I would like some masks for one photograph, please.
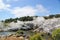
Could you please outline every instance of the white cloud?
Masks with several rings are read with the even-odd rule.
[[[30,6],[20,7],[15,7],[15,8],[11,10],[12,14],[13,14],[17,17],[28,16],[33,16],[37,14],[38,11],[40,14],[43,13],[49,13],[49,11],[45,8],[43,8],[45,7],[41,5],[37,5],[34,7]]]
[[[30,6],[26,6],[24,7],[20,8],[22,7],[17,7],[12,10],[12,13],[17,17],[28,16],[34,16],[36,14],[36,10]]]
[[[36,5],[36,8],[38,12],[43,13],[49,13],[49,11],[42,5]]]
[[[4,3],[3,0],[0,0],[0,10],[7,9],[10,7],[12,6],[8,4],[6,4]]]
[[[4,4],[2,0],[0,0],[0,9],[3,9],[5,5]]]
[[[7,5],[6,3],[6,7],[9,8],[12,6],[8,4]]]
[[[44,13],[49,13],[49,11],[42,5],[36,5],[35,7],[29,6],[19,7],[15,7],[12,9],[10,9],[11,5],[10,4],[6,4],[2,1],[4,0],[0,0],[0,10],[4,10],[2,9],[7,10],[9,11],[17,17],[28,16],[33,16],[37,14],[37,13],[41,13],[39,14],[43,13],[46,14]],[[10,1],[18,1],[16,0],[7,0]]]

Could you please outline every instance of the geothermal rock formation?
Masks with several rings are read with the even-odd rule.
[[[43,18],[45,17],[36,17],[35,19],[35,16],[33,21],[24,21],[26,22],[18,21],[17,19],[17,23],[12,22],[7,24],[9,25],[7,27],[3,25],[5,24],[2,22],[0,22],[0,32],[1,30],[8,31],[6,30],[11,30],[16,29],[14,30],[19,29],[26,29],[24,30],[28,29],[32,29],[31,28],[35,30],[33,31],[38,31],[43,30],[45,32],[52,32],[54,29],[59,28],[60,28],[60,18],[47,19],[47,20]]]

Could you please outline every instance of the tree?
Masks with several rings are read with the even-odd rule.
[[[10,19],[6,19],[5,22],[5,23],[9,23],[13,21],[13,19],[11,17]]]
[[[52,18],[56,15],[49,15],[49,18]]]
[[[60,14],[56,14],[55,17],[55,18],[59,18],[60,16]]]
[[[21,17],[17,20],[24,21],[32,21],[33,19],[33,17],[27,16],[23,17]]]

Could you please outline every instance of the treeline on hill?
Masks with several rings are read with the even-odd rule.
[[[45,19],[51,19],[55,17],[55,18],[59,18],[60,16],[60,14],[58,14],[54,15],[44,16]]]
[[[3,22],[8,23],[15,21],[13,22],[17,22],[17,20],[22,21],[32,21],[33,19],[33,17],[39,17],[37,16],[23,16],[25,17],[16,18],[12,19],[14,18],[7,19]],[[57,14],[55,15],[43,16],[45,19],[51,19],[55,17],[55,18],[59,18],[60,16],[60,14]]]
[[[7,19],[4,21],[5,23],[16,22],[18,21],[16,20],[23,21],[32,21],[33,20],[33,16],[23,16],[25,17],[16,18],[12,19],[14,18]],[[36,15],[35,17],[37,17]]]

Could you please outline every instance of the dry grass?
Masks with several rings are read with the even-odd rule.
[[[10,36],[12,37],[4,37],[0,38],[0,40],[24,40],[24,38],[22,37],[16,37]]]

